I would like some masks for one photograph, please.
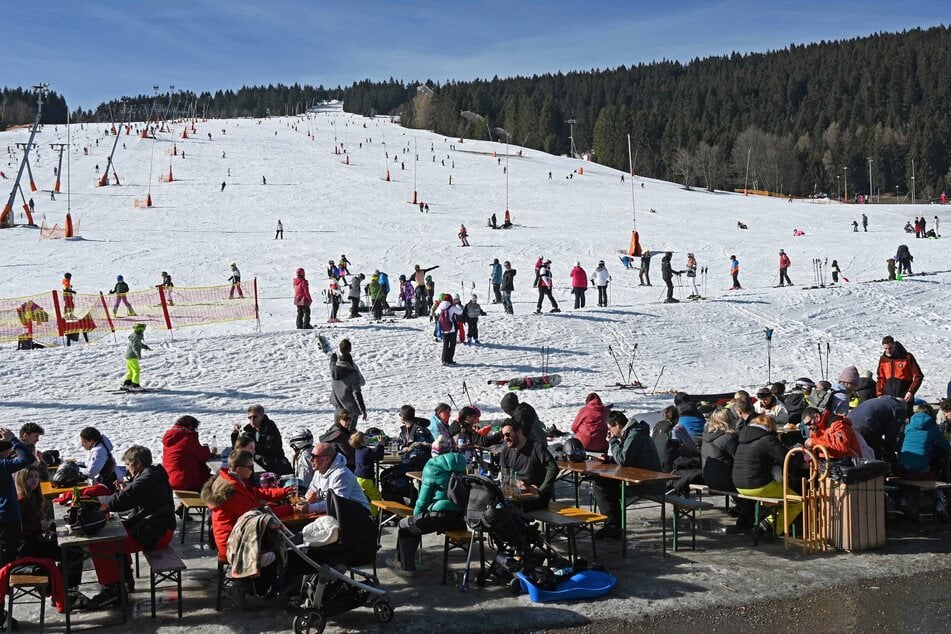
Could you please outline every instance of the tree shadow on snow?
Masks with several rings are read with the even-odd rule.
[[[747,304],[768,304],[769,302],[762,300],[748,300],[738,299],[719,298],[710,300],[712,304],[713,303],[724,303]]]

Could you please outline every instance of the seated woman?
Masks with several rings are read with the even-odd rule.
[[[498,444],[502,442],[501,432],[491,433],[491,428],[480,429],[481,410],[474,406],[464,406],[459,411],[457,419],[450,424],[449,429],[450,436],[457,446],[463,441],[469,448],[483,448]]]
[[[256,449],[256,444],[254,439],[250,436],[242,434],[237,437],[233,443],[233,447],[224,449],[221,454],[221,464],[220,469],[227,469],[230,455],[234,451],[241,449],[250,452],[254,457]]]
[[[333,425],[319,438],[320,442],[328,443],[334,446],[337,452],[344,456],[348,468],[353,471],[355,467],[355,456],[354,451],[349,442],[350,437],[354,428],[352,414],[343,408],[336,413]]]
[[[571,426],[571,431],[582,444],[586,451],[593,452],[606,452],[608,447],[608,432],[606,420],[611,408],[605,406],[597,393],[592,392],[586,396],[585,405],[580,409]]]
[[[116,471],[116,462],[112,454],[113,446],[109,438],[102,434],[95,427],[86,427],[80,433],[81,444],[87,453],[84,462],[80,464],[80,472],[90,479],[91,483],[102,483],[114,491],[117,478]]]
[[[912,479],[929,480],[936,480],[937,462],[948,457],[951,452],[951,444],[944,436],[936,424],[931,408],[926,405],[918,405],[915,412],[904,428],[899,457],[898,470],[903,477]]]
[[[371,504],[370,511],[372,518],[376,518],[378,509],[372,505],[372,500],[383,500],[377,485],[376,478],[376,464],[383,459],[385,448],[381,442],[371,446],[370,441],[363,432],[356,431],[350,437],[349,442],[354,451],[355,459],[355,465],[354,474],[358,483]]]
[[[400,520],[397,541],[397,557],[386,561],[396,574],[403,576],[416,576],[416,555],[422,535],[438,531],[464,528],[463,511],[448,499],[447,491],[450,478],[453,473],[466,474],[466,462],[463,455],[452,452],[451,442],[443,438],[439,438],[432,443],[432,457],[426,464],[423,470],[419,496],[416,503],[413,516]]]
[[[733,483],[739,493],[746,495],[778,498],[782,498],[785,491],[780,477],[775,477],[774,469],[780,473],[786,456],[786,449],[779,440],[775,420],[766,414],[760,414],[739,432],[732,474]],[[786,518],[781,510],[779,514],[779,522],[774,526],[768,526],[768,519],[753,530],[770,531],[781,536],[785,526],[793,522],[800,515],[802,508],[801,503],[790,503],[790,516]]]
[[[252,484],[251,478],[254,468],[254,455],[250,452],[240,449],[232,452],[228,458],[229,465],[227,469],[221,469],[217,475],[206,483],[202,490],[202,498],[211,510],[214,539],[220,557],[227,553],[228,539],[239,518],[248,511],[259,508],[262,503],[272,503],[271,510],[280,517],[292,514],[294,509],[288,504],[283,503],[286,497],[297,490],[290,488],[261,488]],[[239,580],[227,589],[226,594],[241,608],[247,607],[246,595],[250,590],[250,580]]]
[[[736,419],[729,409],[719,406],[710,416],[705,428],[701,443],[702,475],[704,483],[712,489],[720,491],[735,491],[732,475],[734,464],[734,458],[738,445],[738,435],[736,429]],[[734,498],[738,512],[736,524],[737,530],[747,530],[753,527],[754,509],[750,501]]]
[[[197,429],[200,421],[189,415],[185,415],[178,418],[171,429],[166,432],[162,438],[163,450],[162,463],[168,475],[170,485],[172,489],[199,492],[210,476],[210,470],[206,463],[211,457],[211,452],[207,445],[200,444]]]

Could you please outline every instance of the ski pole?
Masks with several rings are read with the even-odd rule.
[[[827,381],[829,377],[829,371],[830,349],[830,344],[828,341],[826,344],[826,370],[825,372],[826,378]]]
[[[608,349],[610,354],[614,360],[616,364],[619,371],[621,382],[625,381],[624,380],[624,375],[618,360],[615,354],[611,345],[609,343]]]
[[[639,378],[634,370],[634,363],[635,361],[637,348],[639,344],[635,342],[632,353],[631,361],[629,365],[628,380],[628,384],[631,384],[630,380],[632,373],[638,385],[642,384],[639,380]]]
[[[771,341],[773,333],[773,329],[769,328],[765,328],[765,332],[767,344],[767,383],[771,383]]]
[[[468,400],[470,406],[472,405],[472,401],[471,396],[467,387],[466,381],[463,381],[462,385],[462,389]]]
[[[666,366],[662,366],[662,368],[658,376],[654,386],[651,392],[652,394],[656,394],[656,389],[663,374]]]
[[[452,394],[451,393],[447,394],[447,395],[453,408],[454,408],[458,410],[459,409],[453,398]]]
[[[822,380],[826,379],[824,372],[824,367],[822,359],[822,349],[821,342],[817,342],[820,376]]]

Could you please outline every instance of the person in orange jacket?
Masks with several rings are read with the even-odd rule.
[[[884,337],[882,341],[883,353],[880,358],[877,371],[876,396],[889,395],[904,401],[910,409],[913,404],[915,395],[923,380],[923,374],[914,356],[905,349],[902,344],[889,335]]]
[[[74,295],[76,294],[72,287],[71,282],[72,276],[70,272],[65,272],[62,282],[63,289],[64,311],[64,316],[67,319],[75,319],[74,310]]]
[[[830,458],[862,457],[863,453],[862,446],[852,426],[851,422],[847,417],[834,413],[830,410],[820,411],[815,408],[809,407],[804,410],[802,416],[802,423],[808,427],[810,434],[805,443],[806,448],[812,448],[820,444],[826,449]]]

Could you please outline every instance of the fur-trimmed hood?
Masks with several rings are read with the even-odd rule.
[[[208,480],[203,487],[201,493],[202,500],[211,508],[215,508],[222,505],[235,494],[235,488],[237,484],[235,477],[230,473],[226,469],[222,468],[215,477]]]

